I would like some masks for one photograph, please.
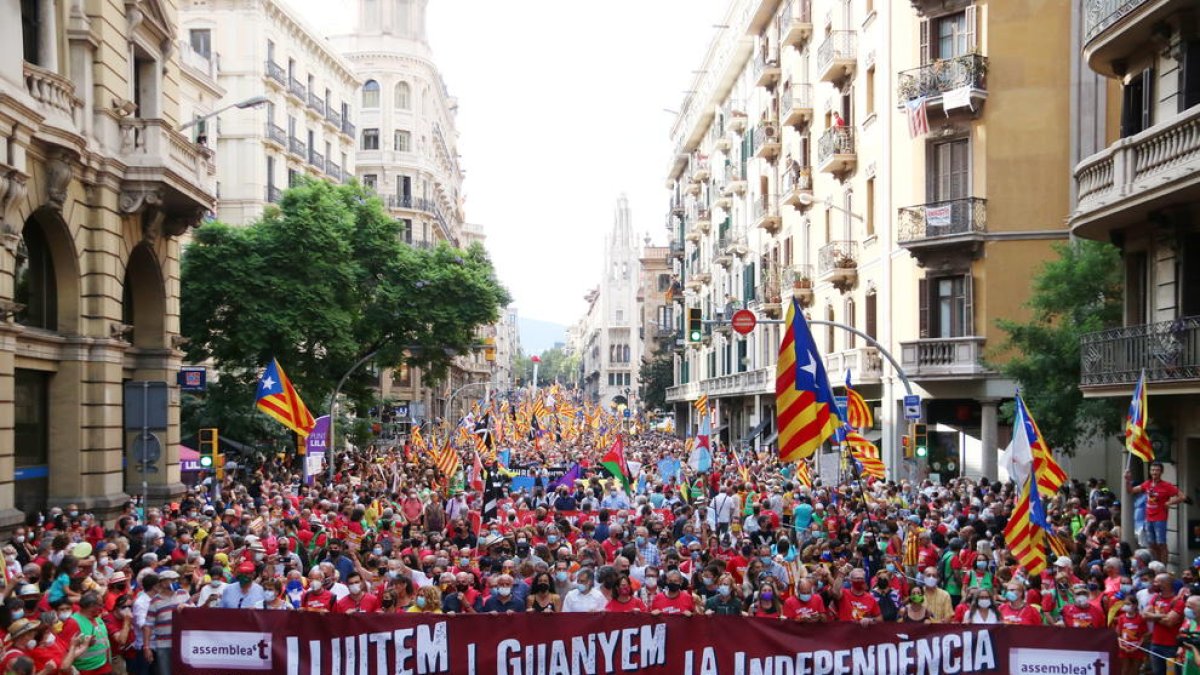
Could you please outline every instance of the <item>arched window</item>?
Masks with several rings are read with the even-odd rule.
[[[401,81],[396,84],[395,91],[395,99],[394,104],[397,110],[411,110],[411,87],[407,82]]]
[[[14,301],[25,307],[15,317],[18,323],[30,327],[57,331],[57,286],[55,270],[51,252],[41,225],[32,217],[23,229],[22,238],[18,245],[16,260]]]
[[[378,82],[374,80],[368,80],[363,86],[363,93],[362,104],[364,108],[378,108],[380,105],[380,86]]]

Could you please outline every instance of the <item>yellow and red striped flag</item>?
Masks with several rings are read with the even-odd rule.
[[[1013,555],[1029,574],[1039,574],[1047,565],[1047,537],[1053,538],[1054,534],[1046,516],[1042,498],[1045,487],[1041,473],[1047,466],[1044,462],[1039,466],[1036,447],[1046,445],[1032,417],[1018,393],[1015,400],[1016,408],[1013,430],[1013,446],[1028,445],[1033,451],[1033,469],[1023,483],[1005,531],[1005,541]],[[1061,469],[1054,463],[1055,468]]]
[[[846,409],[847,423],[852,427],[859,429],[870,429],[873,425],[873,416],[869,407],[861,395],[851,387],[851,380],[849,371],[847,371],[845,383],[846,397]]]
[[[801,486],[811,489],[813,484],[809,460],[800,460],[797,464],[796,477]]]
[[[697,400],[695,401],[693,405],[699,416],[704,418],[708,413],[708,404],[709,400],[707,394],[701,394]]]
[[[273,358],[266,368],[259,382],[257,393],[256,407],[300,436],[307,437],[315,426],[315,420],[286,375],[277,360]]]
[[[780,461],[795,462],[810,456],[831,436],[840,425],[839,415],[822,360],[819,356],[806,321],[796,299],[788,307],[785,333],[778,356],[776,382],[776,412]]]
[[[863,473],[879,480],[884,480],[886,476],[886,470],[877,447],[859,433],[851,430],[846,430],[846,443],[849,447],[851,455],[860,465]]]
[[[1155,458],[1154,449],[1146,429],[1148,409],[1147,393],[1145,386],[1145,374],[1144,369],[1140,375],[1129,408],[1124,431],[1126,448],[1131,454],[1146,463],[1154,462]]]
[[[436,453],[435,464],[439,471],[449,480],[453,479],[458,470],[460,463],[459,455],[457,451],[451,443],[447,442],[440,451]]]

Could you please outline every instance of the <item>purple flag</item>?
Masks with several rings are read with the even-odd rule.
[[[330,420],[327,414],[316,419],[314,427],[306,440],[305,475],[305,484],[311,484],[314,476],[321,471],[322,462],[324,461],[327,450]]]
[[[572,489],[575,487],[575,481],[581,478],[581,466],[576,462],[564,475],[550,485],[549,490],[554,491],[560,486],[565,486]]]

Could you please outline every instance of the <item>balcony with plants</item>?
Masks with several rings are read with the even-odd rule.
[[[988,58],[977,52],[947,59],[937,59],[919,67],[899,72],[897,90],[899,100],[898,107],[902,109],[908,101],[924,97],[927,114],[945,115],[960,111],[968,111],[978,115],[988,95],[987,84]]]
[[[818,254],[818,272],[820,281],[828,282],[844,294],[856,285],[858,275],[857,270],[859,257],[858,244],[854,241],[831,241],[820,248]]]
[[[855,169],[857,159],[856,152],[855,133],[853,127],[841,126],[836,126],[828,128],[818,141],[817,164],[818,171],[840,176],[850,173]]]

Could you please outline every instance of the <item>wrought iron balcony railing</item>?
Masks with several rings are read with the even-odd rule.
[[[858,242],[846,240],[847,241],[832,241],[819,248],[818,261],[819,273],[824,274],[834,270],[845,269],[856,269],[858,262]]]
[[[855,155],[855,139],[853,127],[838,126],[829,128],[820,138],[818,144],[818,161],[822,164],[831,157],[835,155]]]
[[[899,208],[898,240],[901,244],[954,235],[981,233],[986,232],[986,200],[979,198],[964,198]]]
[[[836,30],[829,33],[818,49],[817,60],[818,72],[824,73],[829,70],[835,61],[852,61],[856,59],[856,32],[848,30]]]
[[[285,87],[287,83],[287,76],[285,71],[282,66],[272,61],[266,61],[266,72],[269,77]]]
[[[336,128],[342,128],[342,117],[339,111],[335,110],[332,102],[328,102],[325,114],[325,119]]]
[[[309,164],[321,171],[324,172],[325,168],[325,157],[321,154],[315,151],[310,151],[309,156]]]
[[[268,122],[265,128],[265,134],[268,139],[283,146],[287,146],[287,135],[284,129],[272,123]]]
[[[1148,381],[1161,383],[1200,379],[1200,316],[1187,316],[1171,321],[1117,328],[1083,335],[1080,339],[1081,357],[1081,385],[1088,386],[1134,384],[1144,369]]]
[[[306,101],[307,97],[307,90],[304,84],[293,78],[290,79],[288,84],[289,92],[290,93],[298,98],[302,101]]]
[[[325,100],[313,93],[309,91],[308,100],[308,106],[320,115],[324,114],[326,105]]]
[[[278,203],[282,197],[282,191],[273,185],[268,185],[266,188],[266,200],[270,203]]]
[[[919,97],[934,98],[953,90],[968,87],[980,91],[986,91],[986,78],[988,66],[988,58],[978,54],[968,54],[959,57],[935,61],[925,65],[898,73],[898,92],[900,100],[911,100]]]
[[[289,137],[289,149],[292,153],[301,157],[307,157],[307,144],[295,137]]]
[[[1150,0],[1085,0],[1083,9],[1084,17],[1084,33],[1083,42],[1087,43],[1107,29],[1148,2]]]

